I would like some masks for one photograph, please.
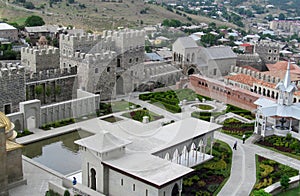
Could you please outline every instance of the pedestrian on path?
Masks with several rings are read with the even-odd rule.
[[[76,185],[77,183],[76,177],[73,177],[73,182],[72,180],[73,185]]]
[[[243,141],[243,145],[245,143],[246,135],[244,133],[242,137]]]
[[[237,150],[237,142],[236,140],[233,146],[233,149],[236,150]]]

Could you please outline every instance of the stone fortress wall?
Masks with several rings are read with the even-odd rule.
[[[19,109],[19,102],[25,101],[25,68],[19,64],[15,64],[9,63],[7,64],[0,64],[0,111],[3,112],[9,113],[13,112],[17,112]]]
[[[22,65],[26,67],[26,68],[29,72],[34,73],[49,69],[55,69],[59,68],[59,49],[54,47],[46,46],[41,46],[43,47],[23,48],[21,50],[21,61]]]

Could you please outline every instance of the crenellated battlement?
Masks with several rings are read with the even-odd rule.
[[[70,67],[72,68],[56,69],[52,69],[40,71],[36,73],[27,73],[25,74],[26,82],[30,82],[44,80],[63,77],[69,76],[73,76],[77,74],[77,68],[75,67]]]
[[[19,63],[15,64],[9,63],[5,64],[0,64],[0,78],[5,80],[14,77],[23,77],[25,73],[25,67],[20,65]]]
[[[273,47],[277,47],[275,48],[279,47],[279,44],[276,42],[271,42],[265,43],[267,42],[263,42],[259,41],[261,42],[256,43],[255,47],[267,47],[265,48]]]
[[[69,35],[61,34],[60,37],[61,40],[64,41],[68,41],[73,42],[78,41],[78,42],[95,41],[99,41],[101,40],[101,36],[100,35],[92,34],[84,35],[80,34],[74,35]]]
[[[137,30],[127,29],[123,29],[125,30],[110,32],[114,39],[128,39],[141,38],[145,38],[145,31],[143,30]],[[108,35],[110,35],[109,33]]]
[[[117,55],[116,56],[116,52],[112,51],[104,51],[106,52],[92,54],[88,54],[76,52],[74,55],[74,58],[80,61],[87,62],[85,63],[92,64],[101,62],[105,62],[113,60]]]
[[[246,68],[235,66],[231,66],[231,72],[234,73],[241,74],[245,74],[253,77],[260,80],[271,83],[276,84],[282,80],[278,77],[272,76],[267,74],[263,72],[256,71]]]
[[[59,48],[51,47],[31,47],[33,48],[25,47],[27,48],[22,48],[21,50],[21,54],[24,55],[33,55],[37,56],[54,55],[59,55]]]

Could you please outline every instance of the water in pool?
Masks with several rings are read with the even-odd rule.
[[[79,130],[81,131],[76,131],[62,135],[47,139],[36,142],[26,145],[23,149],[23,155],[24,155],[43,165],[44,165],[60,173],[65,175],[77,171],[81,169],[81,156],[79,152],[79,148],[77,144],[74,144],[74,141],[83,138],[93,135],[91,133]]]

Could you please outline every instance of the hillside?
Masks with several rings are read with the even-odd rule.
[[[99,0],[76,0],[75,3],[67,3],[73,0],[64,0],[53,3],[49,3],[49,1],[43,0],[30,0],[36,8],[32,10],[25,9],[21,4],[4,3],[6,0],[0,0],[0,19],[10,22],[16,22],[20,24],[24,21],[27,16],[34,14],[42,16],[47,24],[61,24],[65,26],[71,25],[77,28],[82,28],[86,30],[101,31],[105,29],[115,29],[118,27],[135,27],[143,25],[154,24],[160,23],[165,19],[176,19],[186,23],[190,21],[185,17],[169,11],[162,7],[157,5],[146,4],[143,0],[123,0],[123,3],[109,2],[103,2]],[[192,22],[195,23],[205,22],[207,23],[214,22],[218,25],[225,25],[235,27],[235,26],[229,23],[225,23],[205,17],[192,15]],[[50,0],[53,2],[56,0]]]

